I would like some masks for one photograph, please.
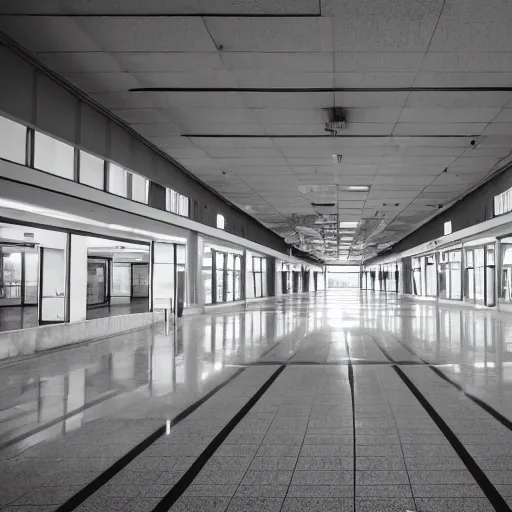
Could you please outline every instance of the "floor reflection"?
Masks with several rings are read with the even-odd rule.
[[[226,369],[255,362],[346,363],[349,357],[357,364],[372,362],[389,363],[384,352],[399,360],[424,361],[435,365],[469,391],[484,398],[508,417],[512,417],[512,327],[512,316],[489,311],[443,306],[399,298],[392,294],[336,290],[273,300],[255,304],[244,311],[182,318],[176,336],[166,334],[164,326],[160,325],[100,342],[36,357],[19,363],[0,365],[0,447],[23,449],[43,440],[75,430],[88,421],[110,415],[119,407],[136,406],[146,399],[163,397],[170,404],[178,400],[192,401],[213,382],[222,382]]]

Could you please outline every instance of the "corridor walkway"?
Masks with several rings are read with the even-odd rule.
[[[176,339],[160,326],[23,360],[0,363],[0,511],[114,511],[245,512],[268,511],[453,512],[509,510],[512,503],[512,316],[487,311],[442,307],[372,292],[330,291],[260,302],[245,310],[182,319]]]

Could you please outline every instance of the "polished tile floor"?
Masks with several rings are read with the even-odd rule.
[[[419,511],[423,512],[509,510],[512,500],[512,316],[482,310],[442,307],[372,292],[334,290],[260,302],[245,310],[182,319],[176,336],[161,325],[120,336],[0,366],[0,510],[5,511],[51,511],[64,504],[65,510],[174,511]]]

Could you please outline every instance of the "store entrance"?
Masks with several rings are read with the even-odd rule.
[[[0,243],[0,330],[4,331],[38,326],[38,307],[39,256],[38,251],[34,244],[10,244]]]
[[[87,242],[87,319],[100,318],[128,314],[149,312],[149,282],[150,246],[146,245],[88,237]]]

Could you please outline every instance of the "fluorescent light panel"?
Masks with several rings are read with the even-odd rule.
[[[340,221],[339,226],[341,228],[355,228],[358,226],[359,222],[357,221]]]
[[[363,185],[354,185],[346,186],[338,185],[338,190],[343,191],[355,191],[353,192],[359,191],[357,192],[364,191],[369,191],[370,187],[371,186]]]

